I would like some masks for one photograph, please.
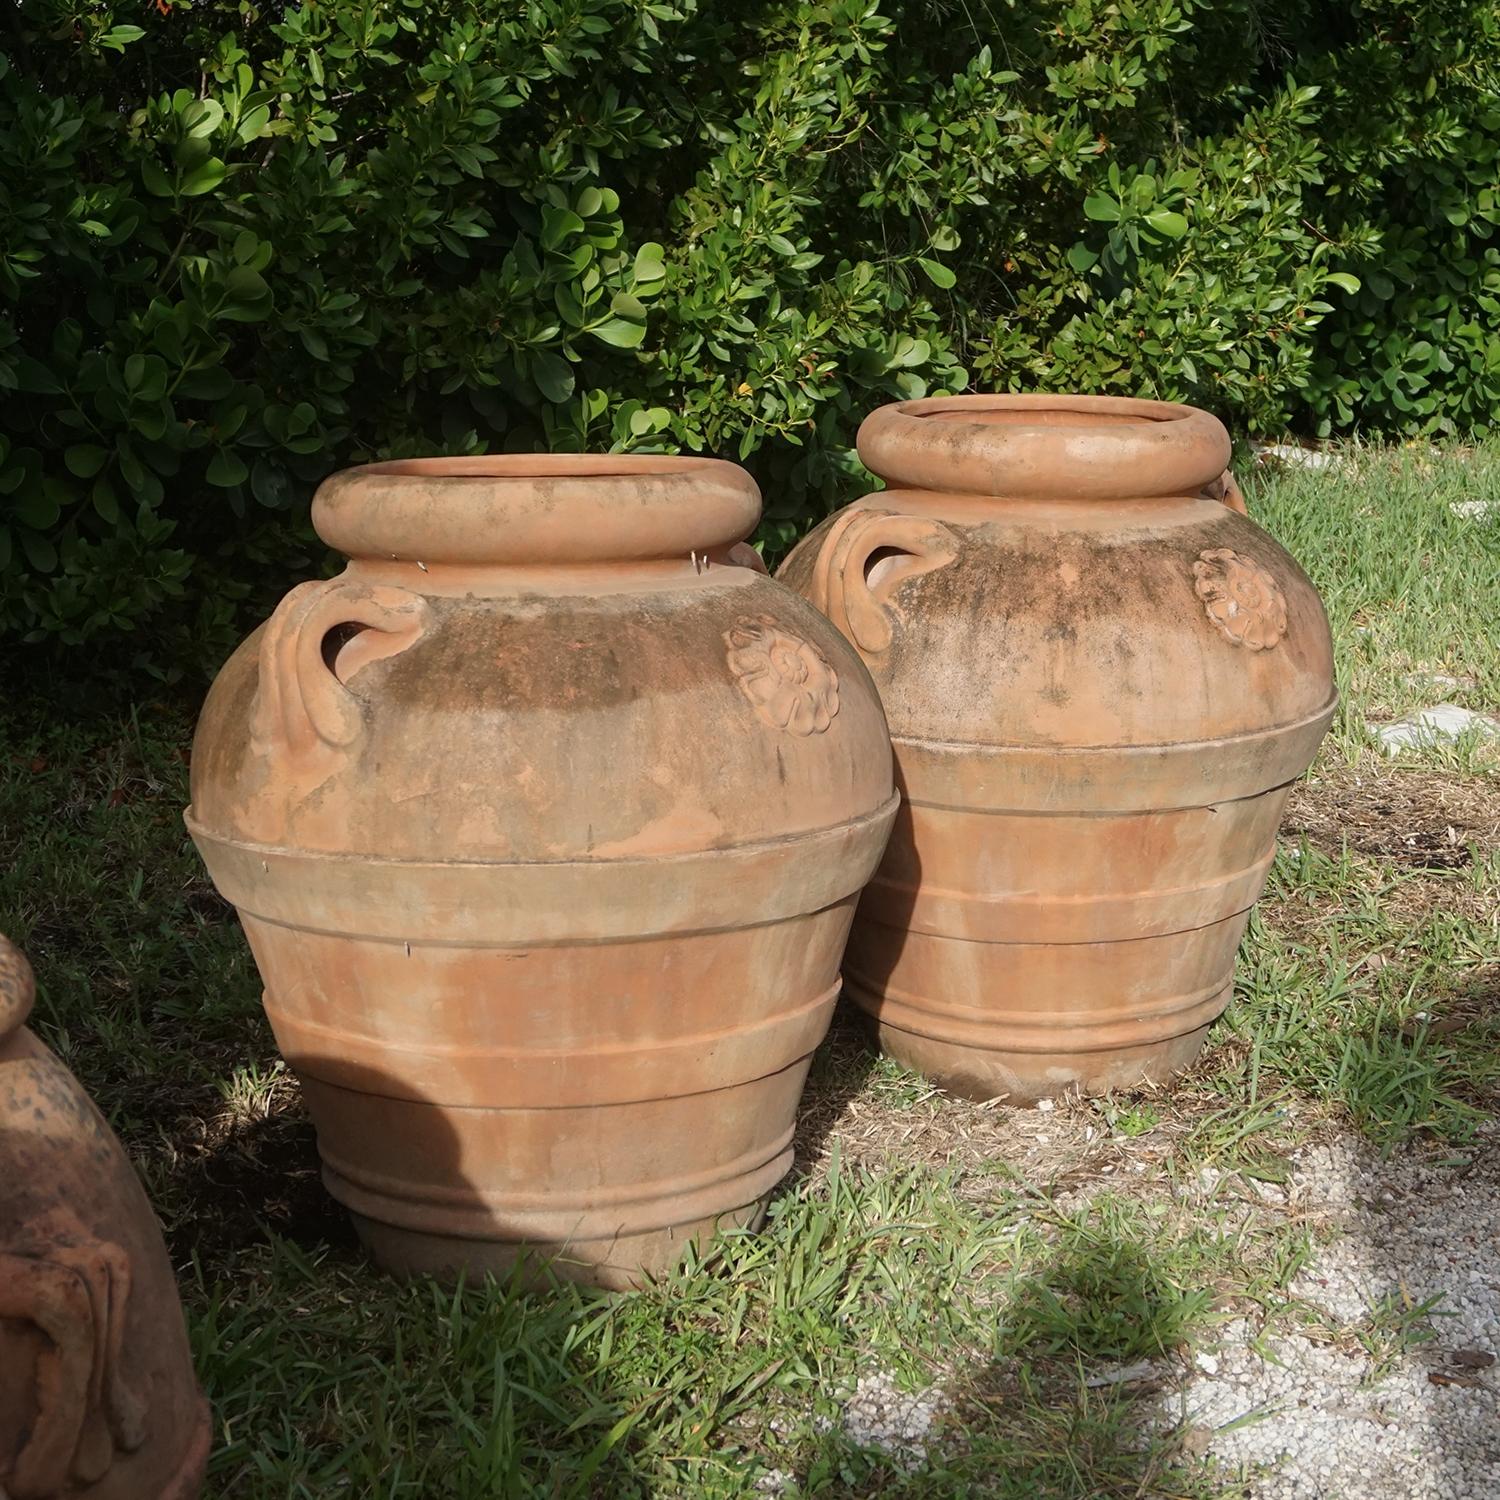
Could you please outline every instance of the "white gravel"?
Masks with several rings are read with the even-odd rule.
[[[898,1461],[904,1467],[912,1471],[925,1463],[929,1435],[947,1405],[943,1393],[935,1388],[916,1394],[903,1392],[889,1372],[877,1371],[860,1377],[854,1391],[842,1407],[841,1424],[845,1436],[858,1446],[880,1450]]]
[[[1329,450],[1312,448],[1293,443],[1271,443],[1255,441],[1251,446],[1258,463],[1276,462],[1290,467],[1317,470],[1335,469],[1341,466],[1341,460],[1337,454]]]
[[[754,1487],[758,1493],[776,1496],[780,1496],[794,1490],[796,1486],[796,1476],[789,1471],[778,1468],[772,1468],[759,1475],[754,1482]]]
[[[1184,1385],[1163,1401],[1160,1424],[1183,1422],[1204,1431],[1206,1451],[1230,1466],[1276,1466],[1257,1481],[1253,1493],[1265,1500],[1486,1500],[1500,1497],[1500,1366],[1486,1367],[1486,1359],[1500,1351],[1500,1188],[1488,1143],[1477,1153],[1491,1169],[1463,1174],[1425,1165],[1414,1156],[1387,1163],[1359,1146],[1311,1147],[1295,1158],[1287,1192],[1288,1206],[1338,1224],[1345,1232],[1300,1273],[1291,1290],[1328,1319],[1328,1338],[1275,1332],[1252,1349],[1253,1330],[1243,1320],[1229,1325],[1197,1355]],[[1396,1353],[1393,1365],[1382,1374],[1354,1336],[1384,1298],[1412,1308],[1439,1294],[1443,1299],[1430,1320],[1435,1338]]]
[[[1244,1472],[1255,1500],[1500,1500],[1500,1150],[1500,1124],[1491,1124],[1481,1141],[1445,1165],[1411,1152],[1387,1161],[1355,1138],[1305,1149],[1292,1156],[1284,1185],[1258,1183],[1209,1167],[1195,1172],[1181,1190],[1195,1201],[1233,1208],[1232,1222],[1263,1215],[1310,1219],[1327,1239],[1291,1284],[1294,1303],[1264,1326],[1243,1316],[1225,1324],[1177,1358],[1091,1366],[1083,1373],[1090,1389],[1137,1390],[1146,1431],[1180,1430],[1187,1450],[1211,1457],[1229,1482]],[[874,1367],[842,1399],[836,1423],[816,1422],[816,1431],[836,1425],[850,1443],[883,1453],[910,1473],[923,1468],[931,1450],[961,1438],[961,1431],[939,1429],[954,1403],[943,1387],[906,1393],[889,1371]],[[763,1495],[798,1494],[794,1473],[776,1467],[755,1480]],[[1437,1297],[1435,1308],[1407,1319],[1407,1335],[1429,1329],[1432,1337],[1397,1340],[1389,1307],[1417,1309]]]

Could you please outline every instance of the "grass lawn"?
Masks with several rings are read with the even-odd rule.
[[[147,1182],[179,1269],[199,1370],[217,1415],[209,1494],[255,1500],[301,1497],[690,1496],[1205,1496],[1253,1493],[1254,1477],[1213,1456],[1201,1430],[1160,1419],[1163,1376],[1232,1319],[1259,1332],[1308,1327],[1385,1365],[1428,1338],[1438,1309],[1396,1298],[1333,1326],[1296,1289],[1335,1227],[1277,1198],[1298,1147],[1357,1138],[1445,1173],[1493,1169],[1482,1144],[1500,1092],[1500,754],[1475,742],[1385,759],[1364,726],[1443,699],[1494,712],[1500,705],[1500,517],[1461,519],[1449,502],[1500,497],[1500,454],[1369,451],[1323,473],[1282,473],[1250,486],[1252,513],[1297,554],[1323,592],[1334,626],[1344,704],[1322,758],[1293,800],[1271,884],[1244,943],[1236,999],[1198,1068],[1171,1088],[1029,1112],[962,1105],[869,1053],[844,1019],[819,1057],[805,1106],[798,1166],[761,1234],[729,1236],[670,1283],[638,1296],[391,1284],[368,1267],[318,1178],[314,1138],[260,1011],[257,978],[237,925],[210,886],[181,826],[194,703],[146,694],[132,710],[62,723],[41,694],[0,708],[0,928],[28,950],[41,984],[35,1024],[108,1113]],[[851,1414],[863,1412],[896,1433],[882,1449]]]

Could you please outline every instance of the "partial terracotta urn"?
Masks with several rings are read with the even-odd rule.
[[[0,936],[0,1495],[7,1500],[191,1500],[200,1493],[210,1442],[209,1413],[194,1378],[183,1315],[161,1231],[140,1183],[118,1142],[73,1076],[24,1024],[34,999],[34,978],[23,954]]]
[[[779,575],[820,607],[859,649],[883,695],[904,803],[887,855],[859,909],[844,973],[888,1053],[969,1097],[1029,1102],[1074,1088],[1092,1092],[1163,1078],[1192,1061],[1231,994],[1235,951],[1266,877],[1289,784],[1310,764],[1335,711],[1330,630],[1318,595],[1290,555],[1248,518],[1227,467],[1231,442],[1216,418],[1184,405],[1110,398],[993,395],[929,399],[880,408],[862,424],[859,456],[887,484],[814,530],[788,558]]]
[[[382,1264],[400,1272],[504,1272],[523,1251],[565,1274],[621,1288],[670,1268],[688,1243],[720,1226],[752,1225],[791,1162],[793,1120],[812,1053],[829,1026],[853,906],[884,848],[896,810],[889,741],[878,697],[858,655],[816,610],[767,576],[743,541],[760,515],[752,480],[731,463],[692,458],[545,456],[399,461],[339,473],[318,490],[312,516],[321,536],[352,559],[338,578],[300,585],[224,667],[209,696],[194,745],[189,826],[219,889],[237,907],[264,981],[267,1014],[315,1118],[326,1181]]]

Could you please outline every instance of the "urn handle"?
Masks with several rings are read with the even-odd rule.
[[[121,1362],[131,1279],[129,1258],[119,1245],[90,1238],[74,1220],[79,1233],[63,1236],[40,1255],[0,1251],[0,1317],[33,1325],[47,1341],[35,1369],[35,1411],[29,1432],[7,1472],[0,1472],[0,1491],[16,1500],[43,1500],[72,1490],[72,1480],[91,1485],[109,1469],[117,1453],[139,1449],[146,1435],[145,1396],[127,1381]]]
[[[338,578],[300,584],[285,597],[265,627],[259,650],[259,677],[250,733],[255,748],[312,769],[355,741],[363,731],[362,705],[345,684],[361,667],[405,650],[423,636],[430,610],[424,598],[400,588]]]
[[[865,656],[878,655],[889,648],[900,612],[893,595],[903,582],[951,563],[959,552],[959,539],[949,528],[933,520],[878,510],[852,509],[840,516],[829,530],[814,565],[810,600]]]
[[[1218,479],[1207,484],[1201,493],[1207,498],[1218,501],[1231,510],[1241,515],[1248,516],[1248,509],[1244,494],[1231,469],[1226,468]]]
[[[769,570],[760,552],[746,541],[741,541],[729,546],[726,556],[729,564],[745,568],[765,575],[769,575]]]

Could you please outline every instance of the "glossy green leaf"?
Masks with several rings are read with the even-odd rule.
[[[1180,239],[1188,232],[1188,220],[1183,214],[1168,210],[1158,210],[1144,215],[1144,222],[1154,231],[1171,239]]]
[[[226,488],[238,485],[248,477],[249,471],[244,462],[231,450],[221,449],[215,452],[206,469],[205,476],[209,484]]]
[[[58,553],[51,539],[43,533],[23,526],[17,534],[23,556],[34,571],[44,574],[54,572],[58,562]]]
[[[215,157],[211,157],[186,174],[178,185],[182,195],[188,197],[200,196],[212,190],[222,182],[226,174],[226,167],[223,161]]]
[[[552,352],[543,350],[532,354],[531,367],[533,378],[543,398],[557,406],[571,398],[575,388],[575,377],[573,369],[568,362]]]
[[[64,453],[64,460],[69,471],[79,478],[91,478],[99,472],[108,457],[108,451],[100,445],[89,443],[71,445]]]
[[[142,182],[148,192],[159,197],[173,197],[177,193],[172,180],[156,161],[149,158],[143,158],[140,163],[140,171]]]
[[[918,257],[918,263],[929,281],[941,289],[950,290],[957,285],[957,274],[948,267],[936,261],[923,257]]]
[[[610,318],[602,323],[594,326],[589,330],[596,338],[609,345],[620,348],[636,348],[644,341],[645,329],[643,323],[617,318]]]
[[[663,246],[656,242],[645,242],[636,253],[633,268],[633,275],[635,283],[640,284],[660,281],[666,276],[665,251]]]

